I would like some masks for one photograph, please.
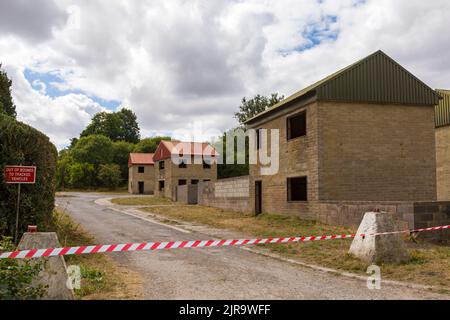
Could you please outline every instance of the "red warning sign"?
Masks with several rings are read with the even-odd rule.
[[[36,179],[36,166],[5,166],[4,171],[4,178],[6,183],[15,184],[34,184]]]

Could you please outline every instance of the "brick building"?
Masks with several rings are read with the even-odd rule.
[[[437,194],[438,200],[450,201],[450,90],[436,90],[442,98],[436,108],[436,113],[435,117],[436,123],[436,155],[437,177]]]
[[[434,125],[434,108],[440,98],[433,90],[380,50],[371,55],[296,93],[269,109],[248,120],[246,124],[248,128],[261,129],[279,129],[279,170],[277,174],[264,176],[260,174],[261,165],[250,165],[250,199],[253,212],[268,212],[294,214],[311,219],[320,217],[323,206],[328,204],[339,205],[345,202],[358,204],[367,203],[381,203],[403,201],[436,201],[436,169]],[[270,151],[270,132],[268,142]]]
[[[155,195],[169,197],[167,198],[176,199],[176,187],[180,185],[195,185],[202,181],[216,181],[217,177],[217,164],[215,160],[218,155],[217,151],[213,147],[207,143],[171,141],[161,141],[154,155],[155,167]]]
[[[153,153],[130,153],[128,162],[129,172],[128,192],[134,194],[154,194],[155,178],[155,174],[153,157]]]

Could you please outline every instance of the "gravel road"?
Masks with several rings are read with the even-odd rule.
[[[430,291],[385,285],[379,290],[368,290],[365,281],[354,279],[314,270],[272,258],[263,256],[238,248],[229,248],[187,249],[148,252],[111,253],[110,256],[119,264],[141,275],[143,280],[142,295],[144,299],[435,299],[450,298]],[[98,205],[94,201],[107,196],[93,193],[66,193],[64,197],[57,197],[57,204],[66,209],[68,214],[96,239],[99,244],[156,241],[211,239],[211,236],[198,232],[185,232],[172,226],[143,220],[117,211],[107,206]]]

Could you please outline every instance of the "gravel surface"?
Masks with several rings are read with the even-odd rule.
[[[430,291],[385,285],[379,290],[368,290],[365,281],[349,278],[315,270],[253,253],[239,248],[229,248],[185,249],[149,252],[110,253],[111,257],[119,264],[139,273],[144,280],[142,295],[144,299],[448,299],[449,296],[438,294]],[[61,208],[65,208],[68,214],[87,231],[93,235],[99,244],[157,241],[202,240],[212,237],[200,232],[184,232],[173,226],[156,223],[119,212],[119,210],[127,210],[117,206],[113,208],[96,204],[94,200],[115,196],[90,193],[65,193],[66,196],[57,198],[57,203]]]

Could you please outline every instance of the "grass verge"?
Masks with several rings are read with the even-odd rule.
[[[165,205],[177,205],[177,203],[167,198],[148,196],[144,197],[140,196],[142,197],[133,197],[115,198],[110,201],[113,203],[119,205],[142,205],[146,206]]]
[[[357,229],[351,228],[330,226],[312,221],[308,221],[292,216],[273,214],[263,214],[256,217],[209,207],[193,206],[161,207],[144,208],[143,210],[170,218],[198,223],[214,227],[238,231],[251,236],[262,237],[293,236],[302,235],[306,236],[321,235],[344,234],[354,233]],[[415,243],[406,238],[412,259],[409,263],[398,265],[381,265],[382,276],[389,279],[434,286],[441,287],[443,292],[449,292],[450,284],[450,247],[439,246],[422,243]],[[348,271],[361,274],[366,274],[367,265],[359,260],[347,254],[352,240],[332,240],[326,241],[311,242],[265,246],[270,250],[287,257],[297,259],[303,262],[319,265],[344,271]]]
[[[108,194],[129,194],[127,188],[125,187],[119,187],[119,188],[111,190],[111,189],[106,188],[78,189],[74,188],[68,189],[63,189],[59,190],[56,192],[56,196],[64,196],[64,193],[73,192],[93,193]]]
[[[88,255],[77,255],[65,256],[66,265],[76,265],[80,266],[81,272],[81,288],[74,290],[77,299],[89,300],[98,299],[139,299],[140,285],[140,279],[138,275],[116,264],[111,258],[104,254],[92,254]],[[54,224],[53,229],[57,232],[59,241],[62,246],[76,246],[96,243],[94,239],[72,221],[70,217],[61,210],[55,208],[54,215]]]

